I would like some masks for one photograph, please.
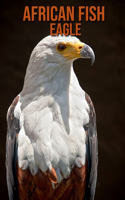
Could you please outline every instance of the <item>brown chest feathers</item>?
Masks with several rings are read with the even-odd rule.
[[[32,176],[29,170],[30,169],[24,170],[20,169],[22,168],[17,167],[18,188],[19,194],[19,199],[22,200],[83,200],[84,198],[85,190],[86,186],[87,166],[87,164],[80,168],[75,167],[72,171],[70,175],[67,179],[63,179],[61,183],[59,184],[55,184],[55,188],[57,189],[53,189],[51,180],[48,177],[48,176],[41,171],[40,171],[34,176]]]

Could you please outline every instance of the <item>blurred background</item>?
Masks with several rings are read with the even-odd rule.
[[[99,145],[99,156],[98,179],[95,200],[125,200],[125,194],[124,190],[125,186],[125,148],[124,117],[124,105],[125,69],[125,62],[123,59],[125,52],[125,0],[97,0],[93,1],[73,0],[54,1],[26,0],[28,1],[20,0],[2,0],[0,3],[0,102],[0,122],[1,126],[0,143],[0,199],[4,200],[8,200],[7,188],[6,184],[5,161],[6,124],[6,113],[9,106],[16,95],[21,91],[23,84],[26,69],[31,52],[36,44],[45,36],[49,35],[49,26],[50,22],[38,22],[37,17],[34,22],[23,22],[24,6],[75,6],[76,11],[79,6],[105,6],[106,12],[106,18],[104,22],[82,22],[82,36],[78,38],[92,47],[96,56],[96,60],[93,66],[90,68],[90,60],[79,59],[74,62],[74,68],[82,88],[89,94],[94,104],[97,116],[97,125]]]

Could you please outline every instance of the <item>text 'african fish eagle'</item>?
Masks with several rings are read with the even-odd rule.
[[[94,199],[97,175],[97,165],[98,161],[97,144],[96,121],[95,111],[91,99],[80,86],[73,69],[73,61],[78,58],[91,58],[93,64],[95,58],[93,50],[87,45],[75,37],[69,36],[47,36],[37,44],[31,55],[27,69],[23,88],[21,92],[14,100],[8,111],[7,116],[8,128],[6,148],[6,159],[7,181],[9,196],[10,200],[20,199],[21,200],[75,200]]]

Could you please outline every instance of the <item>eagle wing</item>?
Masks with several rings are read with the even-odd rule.
[[[86,94],[86,100],[88,104],[90,109],[89,113],[89,117],[90,119],[88,124],[84,126],[85,132],[86,130],[87,138],[87,162],[88,168],[87,183],[85,199],[88,200],[94,200],[95,191],[96,187],[97,175],[98,155],[98,144],[97,137],[96,120],[96,115],[94,107],[92,102],[88,94]]]
[[[7,132],[6,149],[6,167],[7,185],[8,189],[9,197],[10,200],[18,200],[18,197],[16,183],[16,168],[17,150],[17,137],[20,129],[19,120],[14,117],[14,112],[15,106],[16,106],[19,99],[19,96],[17,96],[13,101],[8,111],[7,118]]]

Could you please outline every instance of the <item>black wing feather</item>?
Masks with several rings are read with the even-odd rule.
[[[19,96],[17,96],[14,100],[8,112],[7,123],[7,132],[6,149],[6,166],[7,184],[9,196],[9,199],[12,200],[18,200],[18,195],[16,183],[16,168],[17,150],[17,136],[19,132],[20,128],[19,124],[19,120],[14,117],[14,110],[17,103],[19,99]]]
[[[87,185],[85,199],[88,200],[94,200],[96,186],[97,178],[97,174],[98,156],[98,142],[97,137],[96,120],[96,116],[93,104],[89,96],[86,93],[86,100],[88,104],[90,109],[89,113],[90,121],[89,119],[89,124],[85,125],[84,128],[87,134],[87,158],[88,170],[87,181]]]

